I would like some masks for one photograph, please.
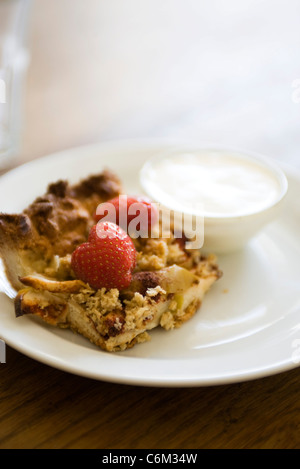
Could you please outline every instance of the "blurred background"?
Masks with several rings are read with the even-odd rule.
[[[27,3],[31,9],[26,47],[29,52],[29,63],[25,85],[21,142],[17,157],[18,164],[61,149],[107,140],[130,138],[163,138],[224,144],[260,152],[300,167],[300,0],[58,0],[35,0]]]

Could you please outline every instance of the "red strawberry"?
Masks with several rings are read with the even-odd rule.
[[[106,220],[113,222],[120,226],[125,231],[131,235],[138,231],[140,234],[148,236],[153,226],[157,224],[159,217],[157,206],[147,198],[143,197],[136,197],[120,196],[99,205],[95,216],[96,222],[100,221],[105,217]],[[135,223],[131,223],[138,217]]]
[[[74,272],[77,277],[95,289],[105,288],[108,289],[116,288],[120,290],[129,286],[132,278],[132,272],[136,263],[136,251],[132,241],[128,235],[118,226],[109,222],[95,224],[91,230],[88,242],[82,244],[73,252],[71,264]]]

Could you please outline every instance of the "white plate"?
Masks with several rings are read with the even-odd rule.
[[[300,175],[292,171],[288,175],[290,187],[286,208],[281,219],[269,226],[242,252],[220,257],[219,262],[225,276],[216,284],[207,296],[200,311],[180,329],[167,332],[159,328],[151,332],[152,340],[125,352],[113,354],[101,351],[83,338],[69,331],[56,329],[29,317],[15,318],[13,302],[0,292],[0,335],[7,344],[26,355],[43,363],[74,374],[105,381],[146,386],[203,386],[245,381],[278,373],[297,367],[300,361],[300,245],[299,241],[300,225]],[[48,183],[64,177],[72,182],[108,167],[115,171],[121,178],[128,193],[136,193],[140,190],[138,178],[139,170],[146,159],[165,148],[162,143],[126,141],[89,146],[70,150],[29,163],[7,174],[0,179],[0,210],[9,213],[22,211],[36,196],[43,194]]]

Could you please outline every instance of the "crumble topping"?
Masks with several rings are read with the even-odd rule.
[[[180,317],[184,316],[185,313],[180,304],[180,301],[173,300],[172,300],[167,311],[163,314],[161,318],[160,325],[162,327],[166,330],[170,330],[175,328]],[[178,299],[179,300],[179,296]]]
[[[119,299],[119,290],[117,289],[106,290],[105,287],[97,291],[90,288],[86,288],[79,293],[72,295],[72,299],[79,304],[84,304],[86,308],[87,312],[94,313],[92,312],[97,312],[97,313],[101,311],[100,316],[105,315],[112,311],[118,310],[122,310],[123,307]]]
[[[126,327],[128,330],[137,329],[143,329],[145,320],[147,321],[152,320],[153,316],[151,310],[151,298],[147,296],[143,297],[140,293],[135,293],[134,297],[130,300],[124,300],[125,305],[126,317]]]
[[[174,264],[181,265],[202,278],[206,278],[217,272],[216,258],[212,255],[207,258],[201,258],[200,251],[184,251],[183,243],[176,240],[171,233],[167,239],[142,239],[134,240],[138,254],[138,260],[131,286],[127,289],[121,292],[117,289],[106,290],[105,288],[96,291],[88,286],[72,296],[73,301],[84,307],[87,316],[93,323],[96,329],[103,335],[114,337],[123,332],[143,329],[147,323],[153,321],[153,307],[160,301],[166,300],[169,296],[165,290],[159,284],[160,278],[156,272]],[[177,294],[171,298],[168,309],[162,314],[159,325],[167,330],[173,329],[184,316],[182,295]],[[56,258],[53,267],[57,276],[59,271],[70,275],[70,255],[63,258]]]
[[[170,265],[176,264],[180,265],[185,263],[188,259],[188,254],[173,235],[174,234],[169,233],[168,237],[157,239],[139,239],[134,241],[138,254],[136,271],[153,271],[160,270]]]
[[[168,246],[168,254],[167,261],[168,265],[174,264],[178,264],[178,265],[182,264],[187,261],[188,254],[187,256],[187,254],[177,242],[174,243]]]
[[[166,294],[166,291],[164,290],[158,285],[157,287],[153,288],[151,288],[147,289],[146,294],[147,295],[150,297],[154,297],[160,294],[160,293],[165,294]]]
[[[71,295],[71,299],[76,303],[84,307],[87,317],[91,320],[98,331],[103,335],[108,334],[112,337],[124,331],[129,331],[133,329],[143,329],[146,323],[153,319],[152,306],[156,304],[155,298],[159,295],[166,295],[166,292],[160,286],[148,289],[144,296],[136,291],[132,299],[120,301],[120,291],[116,289],[107,290],[104,288],[100,290],[96,291],[90,288],[83,289],[79,293]]]
[[[175,239],[171,233],[168,238],[160,239],[142,239],[134,240],[138,254],[138,260],[132,282],[129,288],[123,291],[116,289],[107,290],[103,288],[97,291],[88,286],[72,296],[72,300],[84,308],[86,319],[92,322],[95,328],[102,336],[115,337],[123,333],[145,329],[146,325],[154,320],[153,308],[161,301],[170,300],[168,308],[160,318],[159,325],[166,330],[172,330],[182,322],[187,313],[183,308],[183,295],[177,294],[170,297],[160,284],[159,271],[175,264],[180,265],[196,275],[204,279],[218,273],[215,256],[212,255],[206,258],[202,257],[200,251],[185,251],[183,243]],[[72,276],[71,265],[70,267],[71,255],[63,258],[55,257],[48,272],[56,276]],[[138,336],[140,341],[149,340],[148,334],[141,332]]]
[[[171,311],[166,311],[162,316],[161,318],[160,325],[162,327],[166,330],[170,330],[175,328],[175,320],[174,316]]]
[[[205,258],[201,258],[199,262],[197,263],[195,268],[194,271],[196,275],[202,278],[207,278],[211,276],[212,272],[216,272],[220,278],[221,274],[217,265],[217,259],[215,255],[209,255],[209,256]]]

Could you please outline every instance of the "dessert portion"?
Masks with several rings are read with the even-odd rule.
[[[149,330],[159,326],[167,330],[179,327],[193,316],[200,306],[206,293],[221,275],[214,256],[204,257],[199,250],[186,250],[184,239],[177,239],[172,231],[162,233],[161,228],[149,202],[141,198],[128,198],[128,213],[135,202],[139,208],[147,210],[148,236],[130,237],[118,217],[114,222],[105,220],[97,211],[98,205],[111,201],[118,211],[118,198],[123,192],[119,179],[107,170],[100,174],[92,176],[72,186],[65,180],[49,185],[47,193],[33,202],[23,213],[15,215],[0,214],[0,254],[4,262],[8,279],[16,291],[15,306],[16,316],[35,315],[50,325],[69,329],[84,336],[101,349],[112,352],[126,349],[150,339]],[[152,237],[151,223],[155,223],[156,236]]]

